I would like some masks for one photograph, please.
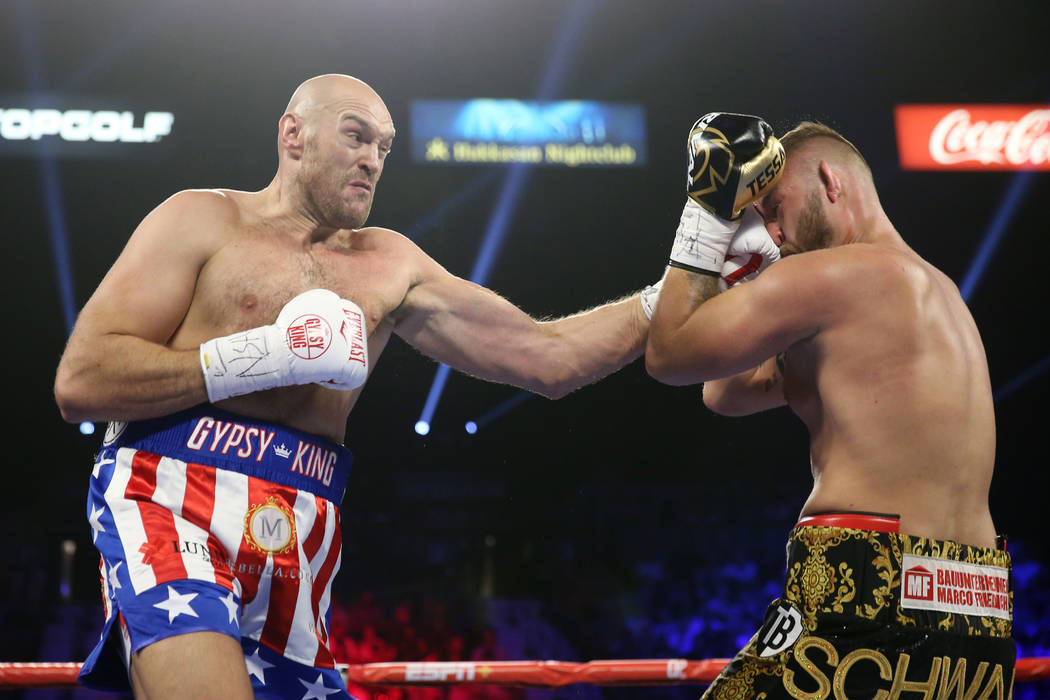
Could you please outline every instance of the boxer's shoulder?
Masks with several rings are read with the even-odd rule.
[[[208,190],[184,190],[171,195],[146,215],[136,228],[119,260],[130,260],[136,264],[155,264],[159,262],[171,266],[183,260],[192,266],[198,266],[211,257],[228,239],[226,233],[236,230],[238,207],[218,191]]]
[[[351,239],[353,247],[360,250],[374,250],[385,252],[414,249],[419,247],[406,236],[391,229],[373,226],[352,230]]]
[[[226,240],[229,235],[247,229],[244,222],[246,208],[243,203],[221,190],[184,190],[171,195],[148,214],[140,225],[137,234],[160,238],[183,249],[187,247],[208,249],[213,251]]]
[[[383,267],[399,277],[404,276],[416,281],[430,276],[445,269],[412,239],[394,230],[380,227],[367,227],[353,231],[352,246],[356,251],[375,253],[383,262]]]
[[[187,189],[176,192],[166,199],[154,212],[161,212],[172,217],[186,218],[198,221],[205,219],[218,223],[223,222],[233,223],[250,216],[253,208],[250,193],[219,189]]]
[[[770,272],[776,271],[780,276],[810,278],[817,282],[829,285],[854,287],[867,284],[899,284],[924,271],[923,262],[917,255],[886,246],[856,243],[805,252],[787,256],[775,266],[771,266]]]
[[[807,319],[824,327],[847,320],[851,323],[856,319],[869,317],[876,305],[885,308],[911,304],[911,300],[922,294],[923,272],[921,259],[871,245],[857,244],[840,246],[790,255],[771,265],[756,279],[751,288],[754,298],[767,307],[777,309],[778,313]]]

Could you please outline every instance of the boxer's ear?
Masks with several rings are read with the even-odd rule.
[[[296,160],[301,158],[305,146],[304,121],[299,115],[292,113],[286,113],[280,118],[278,131],[279,143],[284,151],[288,152],[289,156]]]
[[[842,185],[840,179],[837,174],[825,160],[821,160],[819,166],[819,172],[824,189],[826,198],[832,203],[836,202],[841,194]]]

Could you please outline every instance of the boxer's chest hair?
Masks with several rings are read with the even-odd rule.
[[[387,311],[382,302],[381,278],[374,265],[354,255],[316,248],[308,250],[296,250],[285,245],[255,242],[249,245],[239,243],[229,246],[216,255],[201,276],[198,287],[198,295],[211,322],[228,332],[272,323],[286,302],[301,292],[316,288],[329,289],[359,305],[368,317],[368,329],[374,329]]]

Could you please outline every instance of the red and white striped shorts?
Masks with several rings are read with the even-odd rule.
[[[125,638],[124,657],[165,637],[196,631],[216,631],[257,643],[297,663],[328,670],[335,666],[327,644],[331,583],[340,565],[341,537],[338,510],[352,458],[347,450],[315,436],[221,412],[207,406],[162,419],[111,426],[92,475],[87,514],[101,558],[101,577],[107,623],[103,638],[81,674],[88,682],[118,618]]]

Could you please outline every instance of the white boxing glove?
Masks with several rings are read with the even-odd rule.
[[[278,387],[313,383],[345,390],[359,387],[367,379],[368,365],[363,315],[357,306],[328,290],[313,289],[296,296],[283,307],[275,323],[209,340],[200,345],[200,360],[209,399],[214,402],[227,398]]]
[[[344,320],[340,330],[346,342],[347,359],[343,366],[343,370],[341,374],[329,380],[316,382],[320,385],[341,390],[352,390],[362,385],[367,378],[369,367],[367,336],[367,330],[364,313],[358,305],[351,301],[344,299],[340,299],[343,308]]]
[[[753,207],[747,207],[740,221],[740,226],[730,242],[719,280],[720,291],[724,291],[734,285],[753,280],[764,269],[781,258],[779,249],[769,235],[762,218]]]

